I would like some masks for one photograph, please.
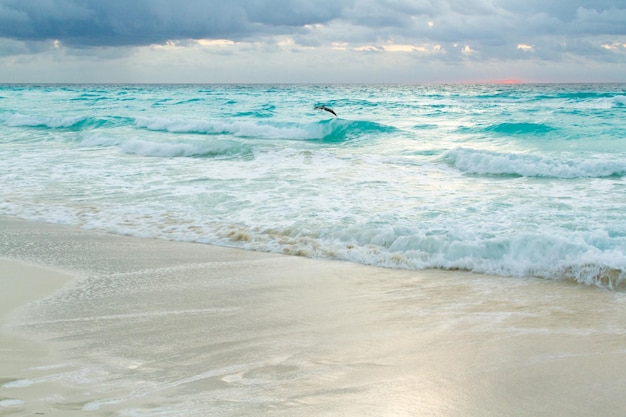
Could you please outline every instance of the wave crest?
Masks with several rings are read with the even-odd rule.
[[[479,175],[501,175],[527,177],[539,177],[569,179],[578,178],[594,178],[621,177],[626,175],[626,161],[622,160],[588,159],[574,159],[570,160],[558,158],[553,158],[524,154],[501,153],[463,148],[457,148],[447,152],[443,157],[444,161],[465,173]]]
[[[557,129],[547,124],[542,123],[520,122],[515,123],[511,122],[506,122],[488,126],[484,130],[488,132],[492,132],[500,134],[511,135],[523,135],[527,134],[532,135],[544,135]]]
[[[355,121],[336,118],[309,123],[273,122],[229,119],[219,120],[202,120],[155,118],[136,118],[135,123],[137,127],[155,131],[166,131],[172,133],[218,134],[231,135],[238,137],[269,139],[318,140],[333,142],[338,142],[357,137],[396,131],[393,127],[369,121]]]
[[[104,148],[117,147],[124,153],[142,156],[171,158],[176,157],[202,157],[211,158],[238,157],[252,155],[252,149],[244,144],[230,140],[191,141],[192,140],[167,142],[154,140],[136,139],[124,140],[121,138],[97,133],[93,133],[84,136],[79,142],[79,146],[84,147],[100,147]]]
[[[4,117],[4,122],[7,126],[12,127],[49,128],[50,129],[74,129],[76,130],[109,127],[129,124],[131,119],[124,117],[91,117],[79,115],[77,116],[52,117],[36,115],[29,115],[18,113],[13,113]]]
[[[172,143],[151,141],[135,139],[123,143],[120,147],[124,153],[143,156],[160,157],[224,157],[243,154],[252,152],[248,148],[236,142],[224,140],[222,141],[200,142],[176,142]]]
[[[302,227],[295,225],[282,230],[274,228],[263,230],[231,226],[222,229],[216,243],[238,246],[249,249],[277,252],[301,256],[336,259],[391,268],[462,270],[495,275],[520,277],[531,276],[547,279],[571,281],[575,283],[617,290],[626,290],[626,260],[622,248],[624,243],[623,238],[616,238],[596,233],[576,232],[572,235],[558,233],[550,234],[535,233],[515,234],[498,237],[476,236],[472,237],[466,234],[422,232],[404,233],[391,226],[374,228],[363,225],[337,229],[302,231]]]

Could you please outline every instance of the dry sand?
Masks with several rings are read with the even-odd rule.
[[[118,236],[0,217],[0,273],[3,331],[0,353],[0,415],[5,416],[559,416],[626,416],[626,294],[530,278],[508,278],[447,271],[401,271],[201,245]]]

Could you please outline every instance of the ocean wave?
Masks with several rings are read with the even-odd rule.
[[[616,236],[605,231],[566,231],[557,229],[531,233],[515,232],[504,233],[500,236],[473,234],[453,227],[427,231],[410,231],[390,225],[356,224],[346,227],[332,227],[314,228],[295,222],[291,226],[266,228],[260,225],[248,226],[242,224],[220,223],[204,219],[191,223],[175,221],[170,212],[142,217],[142,227],[128,227],[137,223],[136,213],[132,211],[125,215],[116,210],[116,217],[87,215],[82,208],[77,212],[58,207],[46,206],[22,206],[6,201],[0,203],[3,214],[34,220],[74,225],[121,234],[211,244],[314,258],[339,260],[390,268],[414,270],[432,269],[457,270],[511,277],[536,277],[551,280],[557,280],[621,291],[626,290],[626,236]]]
[[[261,118],[259,119],[272,117],[275,113],[276,107],[275,105],[267,103],[267,104],[262,105],[255,109],[247,111],[241,111],[235,114],[236,117],[246,117]]]
[[[615,288],[626,288],[626,258],[623,252],[615,248],[611,250],[603,250],[594,245],[581,235],[572,238],[567,236],[532,234],[521,234],[509,237],[460,240],[452,239],[448,236],[403,236],[396,238],[389,247],[395,258],[407,263],[424,268],[459,269],[482,273],[510,276],[534,276],[549,279],[565,279],[584,284]]]
[[[4,125],[11,127],[23,127],[38,128],[61,129],[74,129],[76,130],[109,127],[129,124],[133,120],[128,118],[115,116],[107,117],[92,117],[79,115],[75,116],[53,117],[37,115],[29,115],[18,113],[12,113],[3,117]]]
[[[544,135],[557,129],[545,123],[521,122],[505,122],[488,126],[484,128],[484,131],[508,135]]]
[[[599,104],[598,108],[620,108],[626,106],[626,95],[619,95],[615,96],[605,98],[599,99],[598,98],[597,103]]]
[[[122,138],[114,137],[109,135],[105,135],[100,133],[89,133],[80,138],[78,145],[81,147],[106,147],[119,146],[122,142]]]
[[[582,110],[603,110],[619,108],[626,106],[626,95],[605,95],[583,100],[569,100],[567,105],[564,107],[569,107]]]
[[[87,118],[83,116],[53,117],[40,116],[20,114],[21,113],[16,113],[7,116],[4,121],[7,126],[12,127],[34,127],[57,128],[67,128],[74,127],[85,122]]]
[[[545,157],[527,154],[501,153],[463,148],[456,148],[445,153],[443,160],[454,167],[467,174],[484,175],[499,175],[529,177],[561,178],[563,179],[621,177],[626,175],[626,161],[622,159],[566,159]]]
[[[140,118],[135,119],[135,126],[155,131],[165,131],[173,133],[217,134],[230,135],[241,137],[267,139],[318,140],[333,142],[338,142],[363,135],[390,132],[397,130],[392,127],[368,121],[357,121],[335,118],[309,123],[275,122],[264,122],[245,120],[228,119],[220,120],[202,120],[155,118]]]
[[[95,92],[91,93],[83,93],[75,97],[70,98],[69,100],[72,101],[83,101],[96,102],[104,100],[108,100],[112,99],[108,96],[107,96],[106,92]]]
[[[252,151],[249,147],[237,142],[227,140],[194,142],[175,142],[171,143],[135,139],[124,142],[120,146],[122,152],[141,156],[162,157],[223,157],[240,156],[244,154],[251,155]]]
[[[307,257],[336,259],[371,265],[394,268],[419,270],[425,269],[463,270],[479,273],[516,277],[532,276],[546,279],[570,281],[581,284],[626,291],[626,257],[623,249],[624,243],[608,237],[588,236],[581,232],[574,236],[551,234],[516,234],[508,237],[456,238],[449,233],[424,233],[402,234],[390,226],[377,229],[352,227],[339,231],[313,231],[303,233],[301,228],[292,228],[282,231],[274,229],[261,231],[239,228],[231,226],[222,228],[220,244]],[[594,245],[594,239],[603,241],[603,245]]]
[[[81,115],[52,117],[39,115],[32,115],[17,113],[0,115],[0,122],[10,127],[21,127],[43,129],[60,129],[76,131],[88,131],[102,128],[125,127],[133,127],[155,131],[163,131],[171,133],[216,135],[228,135],[244,138],[300,140],[316,140],[328,142],[340,142],[370,135],[374,135],[397,131],[394,127],[369,121],[334,118],[307,123],[262,121],[239,119],[208,120],[198,119],[174,119],[159,117],[140,117],[134,118],[122,116],[85,116]],[[260,111],[273,112],[272,107],[263,107]]]
[[[100,147],[104,148],[115,147],[119,148],[123,153],[141,156],[170,158],[179,157],[201,157],[210,158],[251,156],[253,152],[252,147],[232,140],[199,140],[163,141],[140,139],[132,139],[128,140],[120,137],[99,133],[89,133],[82,137],[78,144],[81,147]]]

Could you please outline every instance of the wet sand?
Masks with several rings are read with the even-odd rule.
[[[455,271],[402,271],[186,243],[127,237],[0,217],[0,260],[3,331],[0,355],[0,416],[260,416],[625,416],[626,408],[626,294],[531,278],[494,277]]]

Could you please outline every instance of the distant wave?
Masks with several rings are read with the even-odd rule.
[[[272,104],[267,103],[255,109],[246,111],[241,111],[235,114],[236,117],[245,117],[264,118],[268,118],[273,116],[276,110],[276,106]]]
[[[502,134],[517,135],[529,134],[538,135],[545,134],[555,130],[555,128],[543,123],[521,122],[506,122],[487,126],[484,130],[488,132],[493,132]]]
[[[508,104],[531,103],[535,104],[548,105],[555,108],[566,108],[570,107],[584,109],[608,109],[626,106],[626,95],[615,94],[614,92],[596,92],[592,91],[586,92],[582,91],[574,92],[568,91],[563,93],[550,94],[520,95],[513,92],[479,95],[468,98],[467,101],[476,101],[477,104],[484,105],[486,100],[492,103],[503,103]]]
[[[619,95],[621,96],[616,96],[612,99],[615,105],[620,106],[626,106],[626,95]]]
[[[565,159],[544,157],[526,154],[501,153],[463,148],[456,148],[445,153],[442,159],[457,169],[469,174],[486,175],[505,175],[529,177],[544,177],[570,179],[575,178],[586,178],[621,177],[626,175],[626,161],[622,159],[618,160],[590,159],[575,159],[571,160]]]
[[[36,115],[27,115],[19,113],[14,113],[3,116],[4,123],[8,126],[13,127],[47,128],[52,129],[89,129],[105,127],[110,127],[120,125],[126,125],[132,122],[131,118],[113,116],[108,117],[71,116],[59,117],[52,117]]]
[[[611,109],[620,108],[626,106],[626,95],[608,95],[604,96],[599,96],[584,100],[580,100],[574,99],[569,100],[567,106],[576,109],[584,110],[607,109]]]
[[[342,119],[330,119],[309,123],[271,122],[230,119],[218,120],[199,120],[159,118],[140,118],[135,119],[136,126],[150,130],[177,133],[215,134],[226,134],[241,137],[268,139],[317,140],[337,142],[367,134],[375,134],[395,131],[395,128],[369,121],[354,121]]]
[[[582,91],[568,91],[552,95],[538,95],[533,98],[535,102],[547,101],[545,103],[552,103],[558,107],[584,109],[590,110],[597,109],[608,109],[626,106],[626,95],[616,94],[612,92]]]
[[[512,136],[521,136],[525,135],[542,136],[558,129],[545,123],[523,122],[504,122],[495,124],[483,126],[462,126],[457,129],[462,133],[482,133]]]
[[[599,104],[599,108],[613,108],[622,107],[626,106],[626,95],[620,95],[616,96],[603,98],[596,100],[595,103]]]

